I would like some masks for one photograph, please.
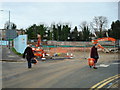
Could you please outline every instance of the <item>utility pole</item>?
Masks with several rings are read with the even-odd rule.
[[[10,9],[9,11],[7,10],[0,10],[1,11],[7,11],[9,14],[8,18],[9,16],[8,20],[9,19],[8,21],[9,25],[8,29],[10,30],[11,29],[10,20]],[[8,38],[8,47],[10,50],[10,38]]]
[[[10,9],[9,12],[9,29],[11,29],[10,20]],[[9,41],[9,46],[8,46],[10,50],[10,39],[7,40],[9,40],[8,43]]]

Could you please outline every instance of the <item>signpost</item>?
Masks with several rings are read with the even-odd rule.
[[[10,50],[10,41],[14,41],[12,40],[17,37],[17,34],[15,29],[13,30],[14,29],[10,29],[6,30],[6,40],[8,40],[8,46]]]

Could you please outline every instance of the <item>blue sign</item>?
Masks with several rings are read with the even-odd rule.
[[[16,30],[12,30],[8,29],[7,31],[6,29],[6,40],[10,40],[16,38],[17,36]]]

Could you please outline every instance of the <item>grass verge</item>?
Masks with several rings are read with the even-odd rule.
[[[15,54],[16,54],[20,56],[24,55],[22,54],[17,52],[13,46],[11,49]]]

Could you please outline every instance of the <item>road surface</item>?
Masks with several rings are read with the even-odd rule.
[[[120,63],[116,62],[104,64],[97,65],[98,69],[91,69],[87,66],[87,62],[85,61],[77,60],[73,60],[69,59],[71,60],[57,61],[43,61],[45,62],[39,61],[38,64],[35,65],[34,64],[32,69],[28,69],[27,67],[27,63],[25,62],[4,62],[2,63],[3,69],[2,77],[3,79],[3,88],[89,88],[103,80],[118,74],[118,66]]]
[[[8,49],[4,47],[2,51],[2,59],[7,59],[7,63],[5,60],[1,61],[0,62],[1,66],[0,69],[2,69],[2,88],[88,88],[95,87],[93,88],[100,87],[106,87],[104,88],[110,87],[112,83],[117,82],[118,78],[118,76],[114,76],[120,74],[118,71],[120,65],[120,61],[115,55],[117,54],[104,54],[100,53],[101,56],[99,61],[97,64],[98,69],[92,69],[88,67],[87,59],[83,59],[83,54],[90,55],[87,52],[85,53],[76,52],[76,57],[75,57],[72,59],[54,60],[39,61],[36,65],[33,65],[32,69],[28,69],[27,66],[27,62],[20,57],[14,54]],[[13,61],[17,61],[18,62],[13,62]]]

